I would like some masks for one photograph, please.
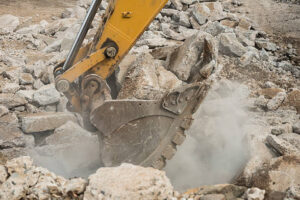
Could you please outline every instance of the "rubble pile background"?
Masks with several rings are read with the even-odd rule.
[[[246,85],[250,91],[248,108],[264,128],[249,136],[251,159],[239,177],[234,180],[233,184],[206,186],[180,194],[176,192],[163,172],[148,168],[143,168],[126,164],[116,168],[101,168],[94,174],[89,177],[89,181],[79,178],[67,180],[42,168],[33,166],[32,161],[29,157],[14,158],[30,154],[33,158],[37,154],[50,156],[59,151],[64,159],[71,152],[76,150],[82,140],[87,141],[88,146],[93,150],[97,158],[98,146],[97,136],[82,129],[82,118],[66,110],[67,99],[54,88],[53,68],[66,57],[86,12],[90,1],[80,0],[75,8],[68,8],[58,17],[53,16],[53,21],[42,20],[36,24],[31,22],[30,18],[18,17],[8,14],[0,15],[0,165],[0,199],[46,199],[53,198],[70,199],[74,198],[97,199],[117,198],[126,199],[168,199],[172,198],[219,199],[300,199],[300,122],[299,118],[300,108],[300,65],[299,48],[292,45],[274,43],[267,33],[261,30],[248,18],[237,13],[229,13],[230,7],[241,7],[243,3],[236,0],[213,1],[179,0],[170,0],[122,62],[117,77],[118,85],[122,85],[118,99],[159,99],[167,92],[194,79],[201,80],[214,74],[213,79],[217,81],[225,79]],[[108,3],[104,0],[84,43],[91,41],[102,15]],[[75,175],[77,167],[90,168],[96,164],[79,158],[73,169],[67,169],[69,178]]]

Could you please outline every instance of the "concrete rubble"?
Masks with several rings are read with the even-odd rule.
[[[80,117],[67,111],[67,98],[55,89],[53,71],[54,67],[66,57],[88,8],[90,0],[80,0],[75,7],[67,8],[52,19],[29,22],[22,17],[5,14],[0,16],[0,195],[0,199],[170,199],[243,199],[247,200],[280,199],[299,199],[300,149],[300,91],[299,87],[300,69],[300,61],[296,46],[281,43],[258,27],[249,19],[238,12],[232,13],[230,8],[243,7],[242,1],[230,0],[219,1],[215,0],[170,0],[119,65],[120,70],[117,76],[120,91],[117,99],[128,99],[158,100],[173,89],[191,82],[206,80],[212,73],[215,81],[226,79],[244,84],[250,89],[249,102],[246,106],[261,128],[249,135],[250,155],[249,161],[231,182],[227,184],[204,186],[181,193],[177,192],[163,171],[126,164],[113,168],[99,168],[99,143],[96,135],[83,129]],[[92,41],[102,14],[108,5],[107,1],[103,1],[84,43]],[[83,177],[89,177],[88,181],[82,178],[71,178],[77,176],[79,169],[87,169],[85,174],[78,174]],[[57,163],[63,169],[57,171],[53,163]],[[45,168],[50,163],[49,169],[35,166],[32,161]],[[64,178],[55,174],[65,174],[69,179]],[[215,111],[212,105],[208,114]],[[30,155],[33,159],[21,156]],[[77,158],[73,157],[75,151]]]

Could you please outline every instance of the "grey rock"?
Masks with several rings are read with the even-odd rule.
[[[188,28],[191,27],[191,24],[189,20],[189,17],[187,13],[182,11],[182,12],[179,13],[179,24]]]
[[[219,51],[220,53],[229,56],[240,57],[244,54],[246,53],[247,49],[243,46],[241,44],[237,39],[235,34],[233,33],[222,33],[221,35],[220,33]]]
[[[50,35],[55,35],[56,33],[60,31],[64,31],[69,28],[75,25],[78,20],[79,19],[73,18],[64,18],[66,19],[62,19],[56,20],[53,22],[49,24],[45,27],[45,34]]]
[[[26,99],[28,102],[32,102],[33,100],[33,95],[35,91],[33,90],[20,90],[15,94],[21,97]]]
[[[54,133],[46,138],[45,140],[45,144],[48,145],[53,145],[66,144],[70,143],[72,144],[76,143],[80,143],[83,141],[91,140],[91,141],[95,140],[99,140],[97,135],[93,135],[89,132],[84,129],[77,124],[72,121],[68,121],[68,122],[61,126],[55,129]]]
[[[5,115],[0,118],[0,149],[18,147],[24,147],[25,145],[24,141],[22,139],[23,134],[20,130],[19,127],[18,120],[17,116],[13,113],[10,113]]]
[[[15,31],[18,26],[19,26],[20,22],[18,17],[8,14],[4,14],[6,15],[1,15],[0,18],[0,33],[6,33]]]
[[[225,195],[221,194],[208,194],[206,195],[205,195],[199,198],[201,199],[198,200],[225,200],[226,199]]]
[[[77,121],[75,116],[70,113],[67,113],[58,112],[54,113],[38,113],[21,116],[21,126],[22,130],[26,133],[35,133],[47,131],[56,129],[57,128],[64,124],[68,121],[72,121],[76,122]]]
[[[249,188],[245,193],[244,195],[245,199],[250,200],[264,200],[266,191],[264,190],[262,190],[258,188]]]
[[[300,152],[300,136],[299,134],[291,133],[285,133],[287,134],[283,134],[279,136],[279,138],[288,142],[298,149]]]
[[[0,117],[1,117],[9,113],[9,112],[8,108],[2,105],[0,105]]]
[[[25,105],[28,102],[22,97],[18,97],[20,96],[9,93],[5,93],[0,94],[0,104],[4,105],[5,106],[10,109],[14,107]]]
[[[136,46],[139,47],[145,45],[146,45],[151,48],[161,47],[165,46],[169,46],[178,45],[178,41],[168,40],[167,39],[162,37],[162,34],[164,33],[157,31],[156,32],[150,31],[146,31],[138,41],[137,40]]]
[[[269,61],[270,57],[269,59],[269,54],[264,50],[266,49],[262,49],[260,52],[260,56],[261,60],[265,61]]]
[[[300,186],[298,185],[293,185],[287,189],[285,198],[283,199],[285,200],[289,200],[300,199]]]
[[[171,28],[170,24],[165,23],[161,23],[161,27],[162,31],[167,37],[168,38],[180,41],[184,40],[185,38],[184,36],[178,33],[171,29]]]
[[[299,134],[300,134],[300,120],[298,120],[294,125],[293,123],[292,129],[293,127],[293,132]]]
[[[183,26],[179,26],[178,29],[179,33],[185,37],[186,38],[188,38],[198,33],[198,30],[194,29],[190,29]]]
[[[217,52],[213,51],[217,48],[211,35],[208,34],[200,31],[195,35],[187,39],[186,40],[183,45],[177,48],[172,52],[168,58],[168,66],[167,68],[175,74],[180,80],[185,81],[190,77],[190,74],[193,67],[198,63],[200,55],[203,53],[204,45],[205,42],[207,41],[210,45],[212,47],[212,51],[214,52],[212,57],[216,58],[217,56]]]
[[[1,89],[2,93],[16,93],[20,88],[20,86],[19,85],[15,83],[10,83],[8,82],[6,83],[1,86]]]
[[[240,65],[244,67],[249,65],[250,64],[251,64],[255,57],[256,59],[258,58],[258,54],[254,51],[248,51],[239,59]]]
[[[33,96],[33,100],[40,104],[41,105],[47,105],[59,102],[60,98],[60,94],[56,89],[54,85],[55,84],[50,84],[42,87],[35,92],[34,92]]]
[[[280,128],[278,129],[279,128],[274,128],[271,130],[271,134],[277,136],[278,136],[284,133],[284,130]]]
[[[285,99],[287,95],[285,92],[278,92],[280,93],[276,93],[278,94],[270,100],[267,105],[268,110],[277,110],[281,105]]]
[[[284,140],[277,137],[278,136],[269,135],[266,139],[267,143],[278,153],[281,155],[289,155],[296,154],[296,155],[300,153],[300,151],[298,149],[288,142]]]
[[[206,16],[201,14],[199,11],[200,10],[196,8],[198,7],[194,7],[194,9],[192,11],[192,15],[199,25],[201,25],[205,24],[208,20]]]
[[[217,22],[209,22],[202,27],[201,30],[202,30],[214,36],[217,36],[222,33],[231,33],[229,32],[233,33],[233,30],[230,28],[223,25],[216,21]]]
[[[300,184],[300,160],[299,156],[295,155],[293,156],[283,156],[273,159],[269,162],[265,163],[265,164],[257,173],[253,174],[252,183],[252,187],[256,187],[265,190],[269,199],[283,199],[286,195],[287,190],[292,187],[296,186]]]
[[[45,111],[48,112],[56,112],[57,110],[57,106],[55,105],[48,105],[45,107]]]
[[[270,81],[266,81],[268,82],[266,82],[265,81],[264,88],[279,88],[276,84]]]
[[[165,9],[162,9],[160,13],[162,16],[166,16],[170,17],[177,16],[178,18],[179,13],[182,13],[178,11],[177,10],[164,8]]]
[[[24,85],[33,84],[34,80],[34,79],[30,73],[21,73],[20,76],[19,80],[21,85]]]
[[[39,89],[44,86],[44,84],[40,79],[36,79],[38,80],[35,80],[33,84],[33,88],[38,90]]]
[[[99,197],[105,199],[109,198],[114,199],[140,199],[142,193],[142,199],[172,199],[173,195],[173,188],[168,178],[166,177],[165,172],[151,168],[142,168],[142,167],[124,163],[118,167],[100,168],[97,172],[89,177],[89,183],[84,194],[84,199],[99,199]],[[141,188],[143,189],[141,194]],[[105,192],[103,195],[103,190]],[[155,182],[152,180],[156,180]]]
[[[55,41],[44,49],[43,52],[48,53],[55,52],[59,52],[61,48],[61,45],[63,40],[61,39],[59,40],[57,40]]]
[[[170,0],[171,2],[177,10],[181,11],[183,7],[183,6],[180,0]]]
[[[21,72],[21,68],[19,67],[9,67],[8,69],[2,72],[2,75],[7,78],[17,83],[19,83],[19,77]]]
[[[260,40],[256,40],[256,46],[260,49],[264,49],[270,51],[276,51],[277,49],[277,45],[274,43],[268,41],[264,39],[258,39]]]

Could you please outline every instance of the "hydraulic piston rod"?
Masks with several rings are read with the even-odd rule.
[[[102,1],[103,0],[93,0],[93,1],[84,20],[80,29],[73,44],[71,49],[63,66],[63,72],[64,72],[70,68],[72,66],[75,59],[78,53],[78,52],[82,45],[83,41],[86,36],[87,33],[100,5]]]

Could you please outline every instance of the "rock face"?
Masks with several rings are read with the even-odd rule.
[[[267,191],[266,199],[283,199],[288,188],[296,186],[300,184],[300,161],[299,156],[284,156],[277,158],[273,159],[269,164],[255,174],[252,180],[253,186],[263,189]]]
[[[281,155],[296,155],[300,153],[298,149],[294,146],[288,142],[279,138],[275,136],[270,135],[267,137],[267,141],[269,145],[271,145],[272,148]]]
[[[36,91],[33,95],[33,100],[37,102],[40,105],[47,105],[59,102],[60,98],[60,94],[59,93],[55,88],[54,84],[49,84],[51,85],[47,85],[43,86]]]
[[[65,123],[70,120],[75,122],[77,121],[76,116],[75,118],[73,114],[67,113],[60,113],[56,112],[58,113],[39,113],[26,115],[21,117],[21,124],[22,130],[26,133],[34,133],[46,131],[51,130],[55,130],[53,129],[57,128]]]
[[[161,98],[165,92],[168,92],[181,85],[182,85],[182,81],[178,80],[176,76],[168,71],[158,62],[154,60],[152,56],[148,54],[145,54],[140,56],[137,60],[128,71],[124,79],[123,86],[120,92],[119,91],[118,99],[130,99],[134,98],[139,99],[145,99],[152,100]]]
[[[184,198],[189,199],[187,198],[198,199],[213,199],[217,197],[221,199],[237,199],[242,197],[246,191],[248,189],[245,187],[232,185],[230,184],[219,184],[221,185],[204,186],[194,189],[189,190],[181,196]],[[216,194],[220,194],[224,196],[220,196],[216,196]]]
[[[14,31],[20,23],[19,18],[15,16],[8,14],[0,16],[0,33],[6,33]]]
[[[18,106],[22,106],[26,104],[27,102],[24,98],[20,97],[17,95],[16,95],[9,93],[5,94],[7,93],[3,93],[1,94],[0,95],[0,104],[4,105],[5,106],[10,109],[11,108],[17,107]]]
[[[229,56],[241,57],[245,52],[246,54],[246,49],[237,39],[235,34],[233,33],[222,33],[220,36],[220,46],[219,44],[220,53]]]
[[[115,199],[129,199],[127,200],[136,199],[170,199],[173,195],[173,188],[171,184],[166,176],[164,172],[151,168],[145,168],[128,164],[123,164],[119,167],[115,168],[102,168],[97,171],[96,174],[89,176],[89,184],[86,189],[84,196],[84,200],[89,200],[108,199],[106,198]]]
[[[285,99],[286,97],[286,93],[284,92],[279,92],[278,94],[267,103],[267,108],[270,110],[274,110],[278,109]]]
[[[14,159],[7,162],[5,166],[0,165],[0,177],[2,183],[0,186],[0,199],[52,199],[56,198],[61,199],[67,199],[80,198],[84,192],[87,182],[83,179],[79,178],[75,178],[71,180],[67,180],[62,177],[56,175],[43,168],[33,166],[33,161],[28,157],[19,157],[21,158]]]
[[[198,32],[197,34],[187,39],[184,44],[176,49],[170,55],[168,59],[169,63],[167,68],[176,75],[179,79],[186,82],[189,78],[192,70],[197,67],[196,64],[200,65],[199,61],[201,61],[201,57],[206,50],[207,46],[212,51],[207,52],[212,59],[216,59],[218,57],[217,48],[216,42],[210,34],[203,32]]]
[[[68,121],[68,122],[59,127],[55,129],[54,133],[45,138],[43,145],[34,148],[29,150],[29,155],[41,166],[45,166],[50,170],[65,177],[76,177],[74,176],[88,177],[92,173],[93,173],[101,166],[100,153],[99,147],[98,136],[91,133],[85,130],[77,124],[72,121]],[[57,163],[54,165],[48,164],[50,163]]]
[[[245,196],[245,199],[250,200],[264,200],[265,195],[265,191],[263,190],[258,189],[260,188],[251,188],[247,190],[244,196]]]

